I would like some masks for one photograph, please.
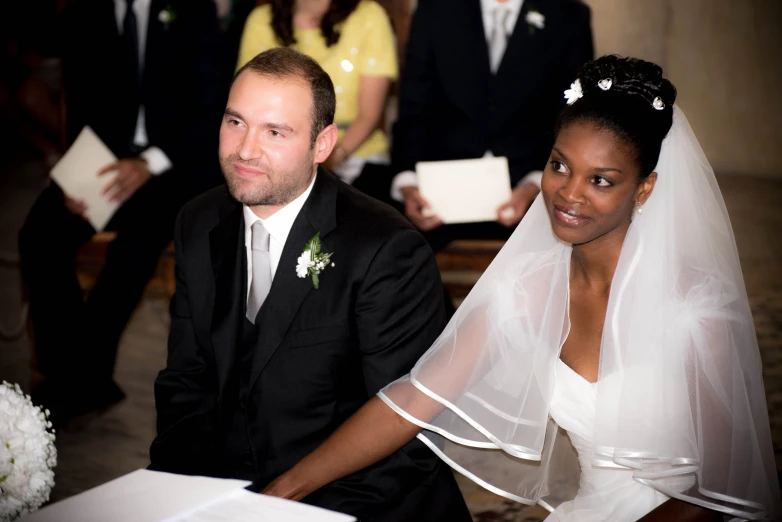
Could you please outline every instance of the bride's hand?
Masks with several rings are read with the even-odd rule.
[[[303,477],[298,477],[294,468],[279,476],[266,486],[266,487],[261,493],[267,495],[298,501],[310,494],[315,488]]]

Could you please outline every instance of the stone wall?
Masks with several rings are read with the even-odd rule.
[[[725,173],[770,176],[782,179],[782,50],[782,3],[777,0],[584,0],[592,7],[596,54],[616,53],[636,56],[659,63],[679,90],[678,103],[687,116],[715,170]]]

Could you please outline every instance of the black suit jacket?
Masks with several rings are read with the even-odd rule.
[[[249,437],[258,474],[255,486],[259,490],[321,444],[340,424],[385,385],[408,372],[444,328],[445,319],[441,281],[431,249],[417,231],[396,211],[366,196],[321,169],[313,189],[290,231],[268,296],[257,318],[259,335],[251,367],[249,394],[246,403]],[[231,391],[237,345],[242,339],[246,294],[246,264],[242,207],[221,187],[203,194],[182,208],[175,231],[177,287],[171,306],[172,321],[167,366],[159,375],[155,387],[159,434],[151,448],[152,468],[177,473],[220,475],[221,426],[238,399]],[[324,487],[309,498],[309,502],[371,520],[403,521],[411,519],[403,512],[440,471],[437,457],[416,440],[376,465]],[[295,266],[306,242],[319,231],[325,252],[332,252],[335,265],[321,273],[319,288],[296,276]]]
[[[412,21],[400,89],[399,117],[394,127],[393,158],[396,171],[413,170],[417,161],[480,158],[489,149],[496,156],[508,156],[513,184],[531,170],[542,169],[550,153],[553,123],[564,104],[563,92],[574,81],[579,67],[594,56],[588,7],[575,0],[538,0],[524,3],[496,75],[491,74],[488,48],[482,18],[480,0],[420,0]],[[524,19],[531,8],[545,15],[545,29],[532,28]]]
[[[228,83],[221,73],[220,34],[214,3],[210,0],[151,0],[143,70],[142,101],[144,105],[149,146],[157,146],[171,159],[175,172],[188,174],[188,183],[202,189],[215,184],[219,175],[216,164],[219,120],[225,101]],[[133,157],[132,147],[139,105],[129,93],[132,80],[123,50],[112,0],[73,0],[63,12],[61,24],[63,80],[67,112],[66,123],[68,143],[72,142],[84,125],[89,125],[119,158]],[[158,16],[165,8],[174,13],[174,19],[165,25]],[[216,167],[207,171],[206,165]]]

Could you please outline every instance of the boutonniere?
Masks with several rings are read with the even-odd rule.
[[[545,28],[545,17],[543,14],[531,7],[526,14],[525,20],[529,26],[530,35],[534,35],[534,32],[536,28],[541,30]]]
[[[159,12],[158,16],[158,20],[163,24],[167,30],[169,25],[176,20],[176,14],[170,5],[164,9]]]
[[[336,264],[330,261],[333,253],[321,253],[322,244],[320,240],[319,232],[306,243],[303,251],[297,261],[296,271],[298,278],[304,278],[311,275],[313,287],[319,289],[319,277],[322,271],[329,265],[333,267]]]

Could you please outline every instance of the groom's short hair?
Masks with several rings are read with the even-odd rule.
[[[303,53],[287,47],[269,49],[257,55],[236,72],[234,80],[244,71],[248,70],[257,74],[279,78],[298,78],[310,86],[313,101],[311,139],[313,145],[318,135],[324,128],[333,123],[336,103],[335,93],[333,83],[329,76],[317,62]]]

